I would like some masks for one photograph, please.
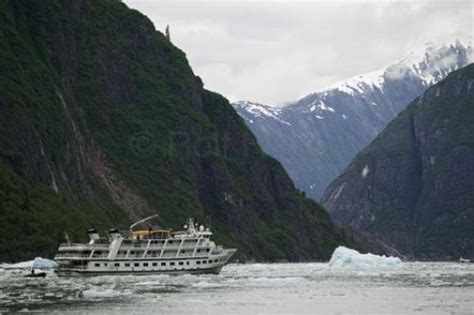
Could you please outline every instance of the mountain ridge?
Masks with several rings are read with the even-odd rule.
[[[472,137],[474,122],[473,100],[474,88],[474,63],[450,74],[443,80],[431,87],[422,95],[416,99],[389,124],[376,139],[356,156],[346,170],[330,184],[323,198],[323,203],[335,220],[340,224],[371,233],[402,252],[416,259],[443,260],[456,260],[460,257],[474,257],[474,250],[472,226],[474,222],[474,181],[472,177],[474,170],[474,144]]]
[[[388,67],[363,75],[356,76],[331,85],[286,106],[273,109],[269,106],[243,101],[232,104],[255,135],[265,151],[279,160],[288,172],[298,188],[305,191],[307,195],[316,200],[321,198],[325,188],[348,164],[353,157],[366,145],[412,100],[423,92],[427,87],[443,78],[450,72],[468,63],[472,58],[472,47],[455,40],[453,43],[427,47],[424,52],[400,59]]]

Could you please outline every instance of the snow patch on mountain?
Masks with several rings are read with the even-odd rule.
[[[342,92],[351,95],[361,94],[378,89],[383,93],[383,89],[387,79],[392,80],[397,80],[405,78],[409,76],[420,78],[424,87],[428,87],[434,84],[446,76],[447,74],[460,68],[458,57],[461,51],[468,51],[469,63],[474,61],[472,53],[472,49],[470,45],[465,45],[458,41],[441,44],[427,43],[424,51],[418,52],[411,52],[409,55],[402,58],[392,65],[371,72],[356,76],[337,82],[315,92],[321,94],[325,97],[330,93],[336,91]]]
[[[473,62],[472,49],[470,45],[465,45],[459,41],[453,41],[455,42],[441,44],[427,43],[425,50],[421,52],[411,52],[409,55],[402,58],[392,66],[388,67],[385,73],[385,77],[394,80],[399,80],[410,76],[420,78],[424,87],[428,87],[438,82],[448,74],[453,71],[458,70],[461,66],[458,59],[461,51],[467,51],[467,63]]]
[[[335,112],[334,108],[331,108],[333,107],[327,105],[324,101],[319,100],[319,101],[312,102],[310,110],[312,112],[316,111],[323,112],[321,111]]]
[[[244,110],[250,114],[255,118],[271,118],[276,120],[282,123],[288,125],[292,124],[280,118],[282,108],[273,107],[266,105],[251,102],[247,101],[240,101],[233,103],[234,107],[239,107]],[[250,123],[254,123],[254,119],[248,119],[245,117],[243,118],[247,119]]]
[[[354,95],[357,93],[363,93],[368,90],[372,90],[377,89],[382,90],[385,82],[384,77],[385,68],[379,70],[360,75],[341,81],[335,83],[316,92],[321,93],[326,96],[330,92],[336,90],[350,95]]]
[[[368,165],[365,165],[365,166],[362,171],[361,174],[362,177],[365,178],[366,178],[370,170],[369,171]]]

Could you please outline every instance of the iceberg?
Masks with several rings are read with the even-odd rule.
[[[347,248],[343,246],[340,246],[335,249],[329,262],[329,267],[350,267],[363,268],[386,267],[395,267],[401,265],[402,263],[401,259],[397,257],[386,257],[385,255],[381,256],[369,253],[365,254],[362,254],[357,251],[353,249]]]
[[[32,269],[30,268],[39,269],[50,269],[57,268],[58,264],[53,260],[43,258],[39,257],[37,257],[33,260],[22,262],[11,264],[0,264],[0,268],[7,269]]]

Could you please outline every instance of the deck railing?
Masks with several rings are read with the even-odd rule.
[[[61,243],[60,246],[60,248],[71,248],[78,247],[97,248],[108,248],[110,244],[103,244],[97,243],[93,244],[83,243]]]
[[[55,256],[55,259],[68,258],[88,258],[91,256],[88,254],[84,255],[72,254],[64,254],[60,253]]]

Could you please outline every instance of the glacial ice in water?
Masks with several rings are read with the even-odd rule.
[[[57,268],[58,264],[53,260],[48,259],[40,257],[37,257],[33,260],[27,261],[11,264],[0,264],[0,269],[29,269],[33,268],[38,269],[50,269]]]
[[[230,315],[235,314],[424,314],[471,314],[474,307],[474,264],[466,264],[442,262],[405,262],[394,268],[386,268],[382,264],[367,268],[359,268],[354,263],[343,268],[330,267],[328,263],[228,264],[219,275],[106,275],[94,277],[60,277],[48,270],[48,276],[42,279],[23,277],[24,273],[13,270],[6,270],[0,274],[0,312],[17,312],[27,309],[33,312],[53,314],[121,314],[150,313]]]
[[[401,265],[402,261],[397,257],[386,257],[385,255],[381,256],[369,253],[365,254],[362,254],[357,251],[353,249],[347,248],[343,246],[340,246],[335,249],[329,262],[330,267],[373,268],[377,268],[396,267]]]

